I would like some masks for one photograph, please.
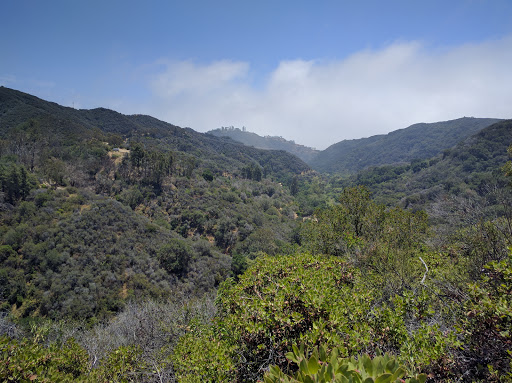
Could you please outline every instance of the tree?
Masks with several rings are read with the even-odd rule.
[[[132,166],[138,168],[142,166],[145,155],[146,154],[144,149],[141,143],[135,143],[131,145],[130,152],[130,159]]]
[[[0,176],[1,190],[5,194],[7,202],[14,204],[19,200],[24,200],[29,194],[31,188],[31,184],[28,173],[23,165],[19,166],[13,163],[8,166],[7,169],[1,169],[4,171],[0,171]]]
[[[203,172],[202,176],[205,180],[209,182],[213,181],[214,177],[212,171],[209,169],[205,169]]]
[[[258,166],[260,165],[253,164],[252,171],[252,179],[259,182],[262,178],[262,172],[260,167]]]
[[[17,168],[14,164],[10,169],[9,173],[7,174],[6,181],[5,190],[7,198],[7,202],[14,204],[18,199],[20,195],[20,182]]]
[[[504,165],[503,170],[506,176],[511,177],[512,177],[512,161],[510,160]],[[512,145],[509,147],[507,151],[510,157],[512,157]]]
[[[197,163],[196,159],[193,157],[189,157],[185,159],[183,166],[183,176],[190,178],[192,175]]]
[[[157,256],[162,267],[170,273],[182,275],[186,272],[189,263],[192,257],[192,251],[188,244],[183,240],[176,239],[162,246],[158,251]]]
[[[249,165],[242,168],[242,177],[249,179],[252,179],[252,169]]]
[[[303,226],[302,235],[302,243],[314,253],[349,257],[354,263],[367,272],[375,273],[380,276],[376,281],[381,281],[380,289],[391,296],[396,293],[401,293],[410,287],[420,268],[419,257],[428,225],[427,216],[423,211],[413,212],[398,208],[386,209],[384,205],[377,204],[371,200],[369,191],[366,187],[345,188],[339,198],[339,204],[316,213],[314,219],[309,221]]]
[[[24,166],[20,167],[19,188],[19,195],[21,199],[25,199],[28,195],[30,191],[31,188],[29,183],[28,176],[27,172]]]
[[[57,158],[50,158],[45,165],[46,169],[46,173],[50,179],[54,181],[58,185],[65,185],[64,178],[66,173],[65,170],[65,163],[61,160]]]
[[[295,175],[292,179],[290,186],[290,193],[294,196],[296,196],[298,192],[298,177],[296,176]]]

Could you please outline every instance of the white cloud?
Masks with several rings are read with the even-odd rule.
[[[206,65],[198,65],[188,61],[168,63],[152,78],[151,87],[155,101],[150,113],[169,122],[203,131],[227,125],[244,126],[260,134],[279,135],[306,145],[322,148],[344,139],[361,138],[402,128],[417,122],[433,122],[466,116],[512,118],[512,36],[501,40],[472,44],[432,51],[419,42],[397,42],[379,50],[364,50],[339,61],[305,60],[282,61],[259,87],[252,86],[250,64],[243,62],[221,61]]]
[[[226,86],[236,82],[238,79],[247,77],[249,67],[248,63],[227,61],[220,61],[204,66],[199,66],[189,61],[183,62],[163,62],[165,70],[157,75],[152,81],[152,87],[158,95],[163,97],[202,96],[225,90]]]

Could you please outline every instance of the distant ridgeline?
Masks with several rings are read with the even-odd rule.
[[[179,155],[185,164],[194,162],[194,168],[209,168],[215,175],[227,172],[231,174],[240,174],[245,167],[254,164],[266,170],[266,174],[277,179],[287,178],[291,174],[298,174],[311,169],[304,162],[289,154],[275,151],[271,152],[254,148],[247,148],[234,141],[229,142],[214,136],[197,132],[189,128],[182,128],[146,115],[126,115],[104,108],[85,110],[78,110],[42,100],[34,96],[0,86],[0,138],[10,141],[15,134],[21,140],[21,132],[28,132],[35,137],[30,138],[25,134],[23,145],[17,149],[30,152],[28,146],[32,145],[37,151],[42,142],[36,135],[43,131],[46,136],[44,143],[51,139],[58,148],[64,143],[69,144],[73,141],[102,138],[111,145],[129,144],[131,142],[140,142],[147,148],[151,147],[164,152],[172,151]]]
[[[412,209],[426,209],[432,203],[436,203],[441,200],[449,200],[455,198],[468,198],[472,200],[483,198],[497,185],[504,186],[507,182],[503,180],[503,173],[501,169],[508,159],[507,149],[512,142],[512,120],[501,120],[460,141],[455,145],[430,158],[420,159],[415,159],[407,163],[382,165],[369,167],[348,177],[339,177],[338,186],[343,187],[358,185],[365,185],[371,189],[375,199],[389,206],[399,205]],[[496,203],[492,201],[491,206]]]
[[[435,156],[452,147],[466,138],[499,121],[499,119],[465,117],[449,121],[432,123],[420,123],[412,125],[404,129],[400,129],[385,135],[377,135],[366,138],[342,141],[334,144],[322,151],[308,163],[312,168],[320,172],[333,173],[345,175],[352,174],[369,167],[390,164],[407,163],[416,159],[426,159]]]
[[[208,134],[220,137],[228,137],[245,145],[263,149],[271,149],[284,150],[297,156],[318,172],[345,175],[350,175],[366,168],[391,164],[404,164],[416,160],[423,160],[436,156],[460,142],[494,123],[501,121],[501,119],[465,117],[448,121],[432,123],[420,123],[382,135],[377,135],[366,138],[346,140],[333,144],[323,151],[319,151],[276,136],[260,136],[255,133],[249,132],[245,128],[223,127],[208,132]]]
[[[222,127],[218,129],[212,130],[206,133],[219,137],[229,137],[236,141],[243,143],[245,145],[261,149],[274,150],[283,150],[295,155],[308,164],[319,152],[318,150],[303,145],[297,144],[292,140],[290,141],[278,136],[260,136],[256,133],[248,132],[244,126],[242,129],[230,126],[228,127]]]

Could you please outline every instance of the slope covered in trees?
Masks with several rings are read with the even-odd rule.
[[[175,151],[188,155],[200,166],[215,165],[215,172],[236,172],[248,164],[255,163],[276,178],[286,178],[288,173],[298,173],[309,170],[308,166],[298,158],[283,151],[272,152],[250,148],[209,135],[202,134],[187,128],[185,129],[163,122],[149,116],[139,115],[128,116],[103,108],[88,110],[77,110],[41,100],[36,97],[0,86],[0,136],[10,141],[16,140],[20,150],[24,149],[28,151],[36,144],[41,145],[52,138],[58,146],[77,140],[101,139],[113,146],[120,145],[124,142],[140,141],[149,148],[156,148],[163,151]]]
[[[366,185],[374,192],[374,196],[379,200],[390,205],[399,204],[405,207],[417,209],[426,209],[429,204],[447,197],[471,197],[475,199],[483,197],[491,191],[492,187],[498,185],[502,186],[505,182],[500,168],[507,161],[507,148],[512,140],[512,120],[505,120],[494,124],[467,138],[452,148],[445,150],[437,156],[421,160],[414,160],[407,164],[394,166],[390,165],[370,168],[348,178],[339,180],[339,186],[360,185]]]
[[[409,162],[415,159],[426,159],[432,157],[453,146],[465,138],[498,121],[497,119],[479,118],[464,118],[444,122],[415,124],[407,128],[394,131],[386,135],[380,135],[354,140],[345,140],[332,145],[318,154],[309,164],[317,171],[347,175],[371,166]]]
[[[23,93],[2,88],[0,94],[0,176],[1,196],[0,229],[2,252],[0,295],[2,307],[21,318],[34,316],[76,318],[93,321],[110,317],[135,297],[169,298],[177,289],[193,295],[200,295],[213,289],[228,276],[243,271],[249,259],[264,250],[269,253],[287,248],[296,225],[296,206],[287,189],[279,183],[310,169],[301,160],[283,151],[264,151],[171,125],[147,116],[127,116],[105,109],[79,111],[44,101]]]

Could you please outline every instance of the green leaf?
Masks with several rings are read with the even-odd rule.
[[[404,376],[406,372],[404,368],[402,367],[398,367],[394,373],[393,373],[392,377],[392,381],[394,381]]]
[[[369,376],[374,376],[374,367],[373,362],[369,356],[368,355],[364,355],[360,358],[362,358],[362,364],[364,367],[366,371]]]
[[[310,358],[308,362],[308,367],[310,374],[314,375],[315,374],[317,373],[321,366],[320,365],[318,362],[317,356],[316,358],[314,353]]]
[[[326,362],[328,357],[327,358],[327,353],[325,348],[322,344],[319,348],[319,357],[322,362]]]
[[[420,374],[413,378],[415,382],[421,383],[425,383],[427,379],[427,375],[425,374]],[[413,382],[412,378],[411,381],[412,382]]]
[[[375,379],[375,383],[388,383],[392,381],[392,374],[388,373],[386,373],[379,376],[379,377]]]
[[[281,372],[280,368],[278,366],[272,365],[274,366],[271,366],[269,370],[270,370],[271,373],[277,376],[279,376]]]
[[[299,361],[296,357],[294,352],[289,352],[285,354],[285,357],[291,361],[297,363],[298,365]]]
[[[394,373],[398,366],[398,362],[394,359],[390,359],[387,363],[385,367],[385,371],[389,373]]]
[[[303,374],[308,374],[309,371],[308,366],[308,365],[305,359],[301,359],[299,367],[301,372],[305,373]]]

